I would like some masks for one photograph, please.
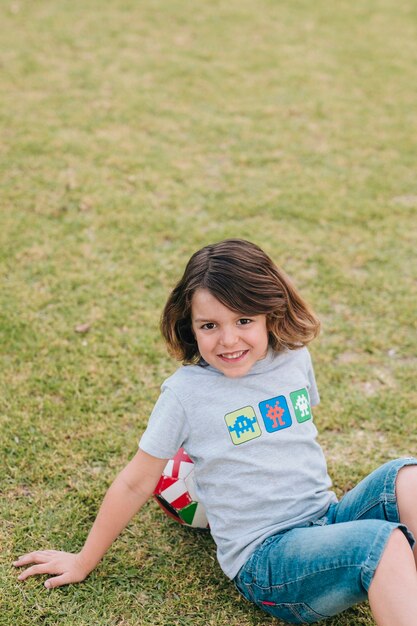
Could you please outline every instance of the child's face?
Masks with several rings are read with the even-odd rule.
[[[249,316],[235,312],[226,307],[206,289],[197,289],[193,296],[192,303],[192,329],[196,339],[201,357],[209,364],[219,370],[226,376],[231,378],[245,376],[257,361],[265,357],[268,349],[268,336],[266,314]]]

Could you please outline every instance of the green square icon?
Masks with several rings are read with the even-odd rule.
[[[310,403],[309,396],[307,391],[304,387],[303,389],[290,393],[291,400],[294,410],[297,421],[300,423],[304,422],[312,418],[311,408]]]
[[[250,405],[242,408],[225,415],[225,419],[232,441],[235,445],[239,445],[253,439],[258,437],[262,434],[254,409]]]

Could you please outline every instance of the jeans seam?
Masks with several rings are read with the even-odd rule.
[[[278,533],[275,535],[271,535],[264,540],[261,544],[256,547],[254,551],[243,566],[240,571],[245,571],[246,573],[251,575],[254,580],[258,563],[264,551],[268,546],[268,545],[273,539],[277,539],[278,535],[282,533]]]
[[[243,585],[246,590],[247,594],[247,596],[246,596],[243,594],[246,599],[256,604],[255,595],[252,591],[252,588],[251,588],[254,583],[249,583],[243,582]]]
[[[369,552],[368,557],[364,563],[361,573],[361,581],[364,588],[367,592],[375,574],[376,570],[385,550],[387,543],[391,536],[394,528],[387,529],[389,528],[384,525],[376,536]]]
[[[244,583],[246,584],[255,586],[262,591],[266,591],[274,589],[280,589],[290,585],[301,581],[312,576],[314,576],[323,572],[344,568],[360,568],[364,565],[361,561],[360,563],[352,563],[344,565],[340,565],[318,569],[311,573],[285,582],[285,583],[274,585],[272,585],[265,587],[259,584],[254,580],[250,583]]]
[[[399,460],[402,462],[392,467],[390,471],[386,473],[384,481],[383,490],[379,495],[379,497],[374,500],[358,512],[354,519],[357,520],[368,511],[379,504],[385,504],[385,505],[394,503],[397,504],[396,491],[396,479],[400,470],[404,467],[411,465],[416,465],[417,463],[416,459],[412,457],[407,457]],[[394,492],[390,491],[390,485],[393,485],[392,476],[393,471],[395,473]],[[399,521],[398,508],[397,511],[397,521]],[[387,520],[391,522],[395,520]]]
[[[367,502],[366,506],[358,511],[352,521],[358,519],[374,507],[380,504],[397,504],[396,491],[396,478],[400,470],[404,467],[412,465],[417,465],[417,459],[413,457],[403,457],[405,458],[398,459],[396,464],[390,468],[390,471],[386,473],[383,485],[383,490],[376,499],[371,502]],[[394,491],[393,493],[390,488],[393,482],[392,479],[392,473],[395,472]],[[399,521],[398,510],[397,508],[397,520],[387,520],[389,521]]]
[[[284,606],[286,606],[287,609],[291,611],[296,618],[302,621],[304,621],[303,618],[295,608],[288,603],[285,603]]]
[[[352,521],[359,521],[362,516],[370,510],[376,506],[380,504],[386,504],[396,502],[396,498],[389,493],[390,497],[388,497],[388,494],[384,491],[378,498],[374,500],[370,503],[368,502],[366,507],[362,508],[355,516]],[[384,487],[385,489],[385,484]]]
[[[295,603],[283,603],[279,604],[279,606],[283,606],[289,609],[298,619],[303,620],[303,617],[294,606],[302,606],[306,608],[313,614],[319,618],[327,618],[328,616],[323,615],[314,610],[310,605],[304,602],[297,602]]]

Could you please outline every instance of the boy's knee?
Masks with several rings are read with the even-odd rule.
[[[409,542],[405,534],[400,528],[396,528],[392,532],[388,542],[390,544],[396,548],[401,549],[405,547],[411,550]]]
[[[369,591],[370,593],[381,585],[384,585],[386,581],[392,580],[392,576],[395,575],[396,579],[400,579],[410,571],[415,571],[415,563],[411,547],[404,533],[398,528],[391,533],[374,574]]]
[[[410,544],[404,533],[397,527],[392,533],[388,540],[381,558],[381,562],[383,561],[387,562],[389,560],[396,565],[401,564],[401,557],[404,556],[408,557],[412,552]]]
[[[417,465],[408,465],[399,469],[396,480],[396,488],[397,492],[404,487],[417,488]]]
[[[410,465],[401,468],[398,472],[396,480],[396,497],[399,509],[401,522],[403,517],[408,511],[413,512],[417,509],[417,465]]]

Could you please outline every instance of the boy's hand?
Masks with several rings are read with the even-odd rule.
[[[154,457],[139,449],[136,455],[120,473],[108,490],[82,550],[76,554],[53,550],[37,551],[25,554],[12,564],[17,567],[32,565],[19,574],[19,581],[34,575],[51,574],[56,575],[46,580],[45,586],[49,589],[84,580],[96,566],[116,538],[151,495],[168,460]]]
[[[50,574],[58,575],[49,579],[44,583],[45,587],[49,589],[72,583],[79,582],[85,579],[90,571],[83,564],[79,554],[76,554],[53,550],[46,550],[44,551],[37,551],[25,554],[13,563],[14,566],[19,567],[32,564],[35,564],[23,571],[18,577],[19,580],[24,580],[32,575]]]

